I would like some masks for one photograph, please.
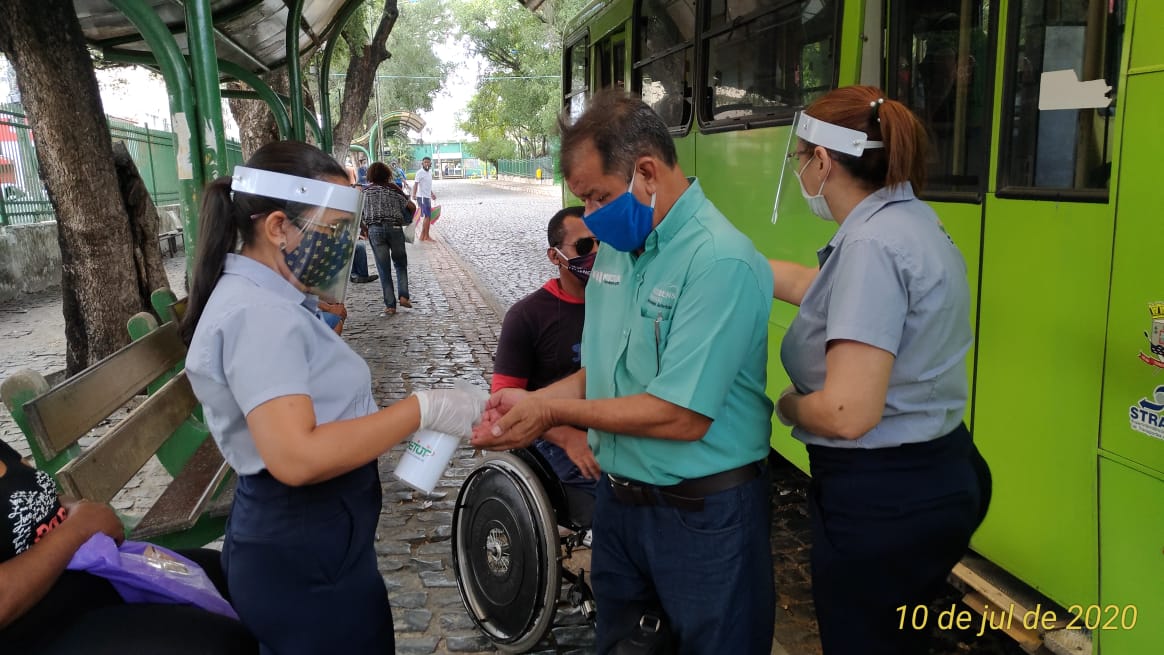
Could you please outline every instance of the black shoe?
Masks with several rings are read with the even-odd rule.
[[[367,283],[372,282],[378,280],[378,275],[374,274],[369,276],[353,276],[350,278],[351,282],[356,283]]]

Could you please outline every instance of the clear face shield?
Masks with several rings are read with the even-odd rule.
[[[234,171],[231,189],[235,191],[287,201],[285,211],[295,231],[288,240],[284,256],[289,273],[303,290],[331,303],[342,302],[346,293],[362,213],[363,195],[359,190],[342,185],[269,171],[237,166]]]
[[[801,111],[795,115],[786,148],[780,175],[778,179],[776,197],[772,217],[773,225],[782,216],[807,213],[806,200],[811,196],[818,196],[822,190],[820,184],[809,184],[810,188],[802,189],[799,175],[801,170],[813,156],[812,145],[820,145],[831,151],[859,157],[868,149],[884,147],[882,141],[870,141],[866,133],[816,119]]]

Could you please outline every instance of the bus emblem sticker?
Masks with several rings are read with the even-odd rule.
[[[1164,385],[1156,387],[1150,399],[1146,397],[1141,399],[1136,405],[1132,405],[1129,409],[1129,417],[1131,429],[1151,437],[1164,440]]]
[[[1147,364],[1164,369],[1164,302],[1149,303],[1148,309],[1151,316],[1150,330],[1143,334],[1148,342],[1147,353],[1140,351],[1139,356],[1140,360]]]

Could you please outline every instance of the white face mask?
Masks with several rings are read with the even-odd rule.
[[[802,195],[807,202],[812,213],[823,220],[830,221],[835,221],[834,217],[823,194],[823,189],[827,180],[827,173],[825,181],[823,179],[816,195],[810,195],[806,189],[802,178],[803,168],[795,173],[800,184]],[[806,166],[815,158],[815,154],[806,164]]]

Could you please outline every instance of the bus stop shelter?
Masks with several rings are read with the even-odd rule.
[[[109,60],[147,66],[161,72],[166,84],[177,142],[177,166],[187,254],[191,262],[198,234],[197,215],[198,194],[206,182],[226,173],[226,141],[220,104],[223,97],[260,98],[272,110],[282,138],[305,140],[308,128],[324,151],[332,150],[328,74],[337,34],[363,0],[73,0],[86,40]],[[290,90],[303,89],[301,57],[321,47],[325,53],[319,75],[321,125],[305,109],[303,93],[278,94],[259,78],[261,74],[287,66]],[[248,85],[249,91],[221,90],[222,83],[233,79]]]

